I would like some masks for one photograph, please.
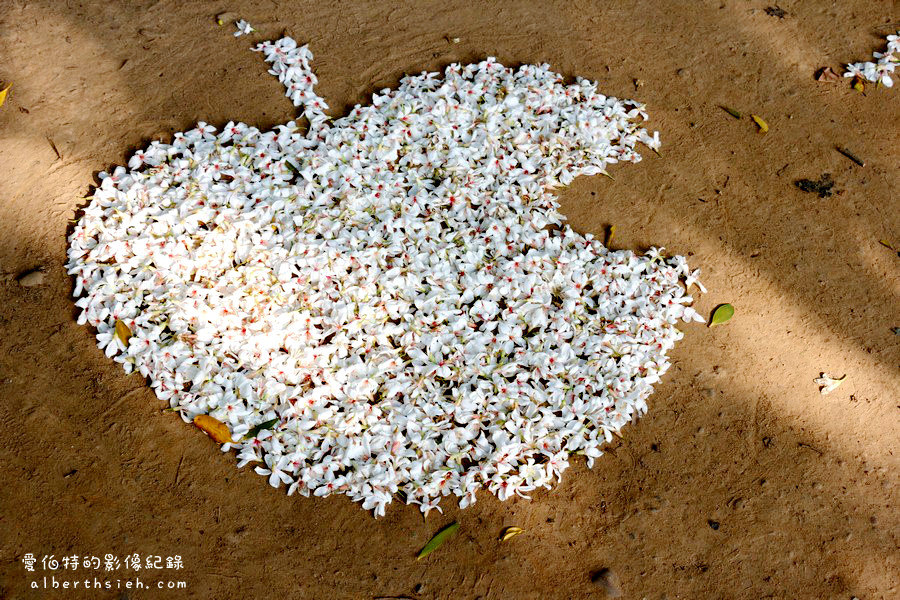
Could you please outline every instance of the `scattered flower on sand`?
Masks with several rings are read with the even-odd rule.
[[[240,37],[238,36],[249,34],[256,30],[250,25],[250,23],[243,19],[240,20],[235,22],[235,26],[237,27],[237,31],[234,34],[235,37]]]
[[[316,92],[309,48],[285,38],[257,46],[310,125],[305,132],[294,121],[265,132],[242,123],[229,123],[220,130],[202,122],[167,143],[153,142],[123,166],[107,173],[70,238],[67,268],[75,278],[79,323],[96,327],[98,344],[129,372],[138,371],[187,422],[206,414],[228,425],[240,466],[250,464],[274,486],[305,495],[346,494],[379,516],[395,497],[430,511],[446,495],[456,495],[465,508],[484,487],[503,500],[549,486],[564,472],[573,453],[593,461],[618,430],[647,410],[646,400],[669,366],[666,354],[682,336],[678,321],[705,321],[693,308],[684,281],[703,289],[683,257],[610,250],[567,226],[552,191],[581,175],[604,173],[611,163],[640,161],[636,143],[657,147],[659,139],[638,126],[646,116],[643,105],[601,95],[595,83],[581,78],[570,84],[546,65],[503,66],[494,59],[403,78],[397,89],[375,93],[370,106],[357,106],[345,117],[333,121]],[[114,333],[119,320],[133,333],[124,344]]]
[[[900,30],[896,34],[887,36],[887,47],[885,52],[877,52],[873,53],[874,62],[865,62],[848,64],[844,77],[851,77],[863,79],[889,87],[893,87],[893,81],[891,77],[900,61]]]
[[[820,394],[825,395],[833,391],[842,384],[846,377],[846,375],[837,378],[832,376],[827,373],[821,373],[820,377],[815,378],[814,382],[820,386]]]

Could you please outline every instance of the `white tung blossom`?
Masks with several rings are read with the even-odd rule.
[[[235,26],[237,29],[234,34],[235,38],[236,37],[249,34],[255,31],[255,30],[250,23],[243,19],[235,22]]]
[[[877,52],[873,53],[874,62],[864,62],[848,64],[844,76],[865,79],[874,83],[879,83],[887,87],[893,87],[893,81],[891,77],[900,61],[900,30],[896,34],[887,36],[887,47],[885,52]]]
[[[229,123],[220,131],[202,122],[167,144],[153,142],[103,179],[69,240],[68,271],[75,277],[79,323],[95,326],[99,345],[129,372],[138,370],[185,420],[207,413],[230,427],[240,466],[251,464],[273,484],[304,495],[346,494],[379,516],[395,497],[429,510],[450,493],[466,507],[483,487],[503,499],[552,485],[577,453],[592,463],[615,432],[647,410],[646,399],[669,366],[666,354],[682,336],[675,323],[701,319],[684,287],[697,280],[682,257],[609,250],[590,235],[579,235],[566,224],[552,190],[581,175],[604,173],[610,163],[640,161],[636,143],[657,147],[659,138],[639,127],[644,106],[599,94],[595,83],[581,78],[568,85],[545,64],[506,68],[493,60],[402,78],[398,88],[375,94],[369,107],[357,106],[345,117],[332,121],[316,92],[309,49],[285,38],[257,46],[310,124],[305,131],[293,121],[265,133],[242,123]],[[125,348],[114,334],[117,319],[134,332]]]

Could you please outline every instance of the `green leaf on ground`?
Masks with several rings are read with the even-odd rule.
[[[279,422],[279,418],[275,418],[264,422],[257,425],[248,431],[248,433],[244,436],[243,440],[251,439],[257,436],[261,431],[271,429]]]
[[[458,522],[454,522],[441,530],[425,545],[417,556],[417,560],[421,559],[428,555],[439,547],[451,536],[458,530],[460,526]]]
[[[735,311],[733,305],[725,303],[718,306],[713,310],[710,321],[709,326],[719,325],[728,321],[733,317]]]

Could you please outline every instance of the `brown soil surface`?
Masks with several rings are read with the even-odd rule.
[[[889,0],[783,1],[784,19],[766,14],[767,2],[647,0],[628,2],[347,3],[4,0],[0,3],[0,80],[14,83],[0,120],[0,598],[248,598],[573,599],[605,597],[590,575],[605,567],[616,573],[625,598],[897,598],[900,590],[898,445],[900,398],[900,258],[878,240],[900,244],[899,157],[900,90],[868,88],[864,96],[841,83],[816,83],[813,74],[819,67],[866,59],[898,28],[897,4]],[[598,79],[604,93],[644,101],[663,140],[662,155],[612,170],[615,179],[581,178],[560,196],[575,228],[600,233],[609,223],[618,226],[613,247],[643,249],[653,244],[691,256],[710,291],[697,305],[704,314],[723,301],[735,304],[736,318],[720,328],[691,325],[673,355],[674,366],[650,400],[650,414],[630,427],[591,471],[579,460],[554,489],[503,504],[484,492],[474,507],[460,512],[451,501],[424,521],[417,508],[393,504],[379,521],[344,497],[305,499],[278,492],[195,429],[166,411],[139,376],[127,376],[95,346],[92,331],[77,325],[65,263],[66,229],[99,171],[124,162],[133,149],[204,120],[220,126],[232,118],[265,127],[290,120],[295,111],[249,44],[285,33],[311,45],[323,95],[338,113],[407,73],[495,56],[506,64],[548,62],[561,73]],[[184,579],[186,592],[30,590],[48,571],[26,572],[20,561],[26,555],[182,555],[183,571],[140,571],[144,584]],[[459,520],[460,532],[424,561],[414,555],[440,527]],[[236,39],[213,19],[225,10],[249,20],[260,33]],[[792,182],[828,172],[836,183],[831,198],[801,192]],[[821,397],[813,380],[822,370],[848,378],[836,392]],[[761,135],[748,117],[735,121],[719,104],[764,117],[771,129]],[[508,543],[496,541],[503,526],[527,529]],[[861,168],[834,150],[845,145],[867,163]],[[54,573],[61,582],[78,580],[83,570]],[[44,274],[23,282],[18,277],[36,267]]]

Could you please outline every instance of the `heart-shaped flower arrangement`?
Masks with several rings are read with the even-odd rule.
[[[598,94],[595,83],[582,79],[568,85],[545,65],[507,69],[493,60],[404,78],[397,89],[374,94],[371,106],[354,108],[348,116],[330,122],[315,91],[309,51],[286,38],[257,46],[310,123],[305,134],[292,122],[267,132],[231,122],[220,132],[203,123],[166,144],[155,142],[103,179],[70,238],[68,269],[75,279],[79,322],[92,324],[107,355],[147,377],[156,393],[188,421],[205,414],[227,425],[241,466],[251,463],[275,485],[307,495],[346,494],[380,516],[395,496],[429,511],[445,495],[456,494],[465,508],[484,487],[502,499],[550,485],[567,467],[570,454],[585,454],[590,465],[619,428],[646,410],[645,400],[669,365],[665,354],[683,334],[675,326],[679,319],[702,321],[685,290],[696,280],[682,257],[609,250],[590,235],[577,234],[565,223],[551,190],[583,174],[605,173],[607,163],[640,160],[635,143],[656,147],[659,141],[637,125],[643,106]]]

